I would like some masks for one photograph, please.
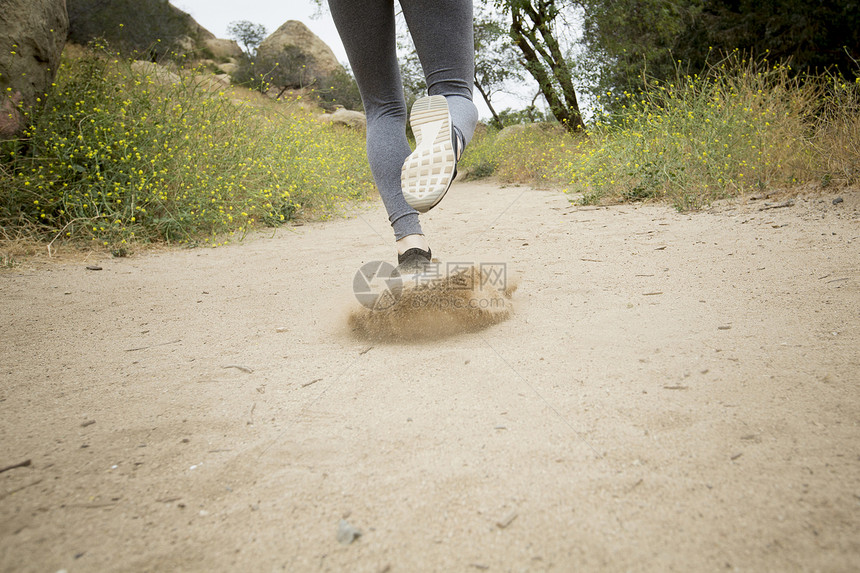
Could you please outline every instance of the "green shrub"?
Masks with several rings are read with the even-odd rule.
[[[749,62],[736,53],[712,68],[706,76],[679,76],[674,83],[649,82],[644,93],[623,94],[612,102],[613,115],[604,115],[589,126],[587,139],[545,129],[519,128],[505,138],[491,132],[465,151],[463,163],[475,167],[473,174],[491,172],[504,181],[556,186],[579,195],[581,202],[667,200],[680,209],[695,209],[721,198],[766,188],[786,189],[808,182],[854,184],[860,176],[860,81],[849,83],[836,76],[796,77],[783,65],[772,65],[765,60]]]
[[[233,75],[233,81],[237,84],[264,93],[272,92],[276,99],[281,97],[289,90],[298,90],[307,89],[316,99],[322,108],[330,112],[339,106],[352,110],[362,110],[363,106],[357,84],[352,76],[345,69],[339,69],[326,77],[312,78],[307,69],[308,56],[295,46],[287,46],[276,58],[266,55],[250,57],[245,55],[240,59],[238,71]]]
[[[320,105],[327,111],[332,111],[340,106],[350,110],[355,110],[359,111],[363,110],[362,102],[359,90],[357,84],[354,79],[346,70],[338,69],[329,76],[320,80],[314,90],[314,92],[320,100]]]
[[[638,94],[624,94],[619,98],[621,112],[598,123],[591,129],[592,143],[576,160],[569,162],[566,170],[573,188],[591,193],[594,197],[613,196],[632,201],[665,197],[682,209],[696,208],[715,199],[765,187],[793,185],[810,167],[807,154],[803,152],[807,117],[817,99],[812,83],[801,83],[788,76],[786,67],[730,59],[704,77],[680,77],[673,83],[650,82],[648,91]]]
[[[479,178],[491,175],[506,183],[528,183],[541,187],[553,187],[563,185],[563,180],[559,178],[558,166],[569,159],[577,140],[571,136],[556,123],[541,123],[510,126],[501,131],[490,129],[475,138],[465,150],[460,162],[471,178]]]
[[[92,51],[80,59],[64,60],[55,86],[42,111],[34,114],[22,140],[3,143],[0,159],[0,222],[4,226],[28,227],[47,237],[94,240],[114,249],[131,241],[204,242],[217,243],[260,224],[277,225],[289,220],[298,209],[326,216],[347,200],[365,197],[373,185],[366,160],[363,135],[317,123],[311,111],[271,101],[256,105],[206,90],[194,75],[172,74],[160,66],[134,64],[110,57],[103,51]]]

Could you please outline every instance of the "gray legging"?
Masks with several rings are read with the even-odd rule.
[[[401,167],[411,151],[406,136],[407,113],[396,52],[396,34],[394,0],[328,0],[330,9],[360,90],[367,118],[367,153],[372,173],[387,211],[397,240],[409,235],[422,233],[417,211],[410,207],[404,199],[401,187]],[[467,144],[471,140],[478,118],[477,111],[472,101],[474,69],[473,12],[472,0],[399,0],[425,74],[429,95],[444,95],[447,100],[453,125]]]

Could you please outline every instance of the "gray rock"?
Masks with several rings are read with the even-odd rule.
[[[208,38],[203,41],[203,45],[208,49],[216,60],[228,60],[231,58],[236,58],[241,57],[242,51],[238,44],[232,40],[213,38]]]
[[[336,536],[338,542],[345,545],[349,545],[357,538],[362,535],[361,531],[351,525],[346,520],[340,519]]]
[[[156,83],[162,85],[166,85],[171,84],[176,85],[182,82],[181,77],[164,67],[152,62],[137,60],[131,64],[132,70],[141,75],[149,78]]]
[[[189,35],[183,35],[176,38],[174,41],[173,47],[176,52],[180,54],[194,54],[197,47],[197,41]]]
[[[0,9],[0,78],[0,138],[12,137],[24,127],[24,118],[17,108],[20,102],[27,109],[37,104],[47,91],[55,77],[68,31],[68,19],[65,0],[3,0]]]
[[[330,123],[334,125],[340,125],[355,129],[366,130],[366,116],[360,112],[347,110],[342,107],[331,114],[323,114],[318,117],[318,120],[324,123]]]
[[[226,63],[218,64],[217,68],[226,74],[231,76],[235,74],[239,69],[239,67],[236,63]]]
[[[261,43],[257,50],[257,55],[262,58],[275,58],[284,51],[287,47],[292,46],[304,54],[308,61],[308,73],[306,85],[310,85],[315,79],[326,77],[342,68],[331,48],[301,22],[292,20],[285,23]]]

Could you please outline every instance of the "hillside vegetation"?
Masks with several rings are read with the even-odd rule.
[[[463,166],[475,177],[494,175],[504,181],[558,187],[577,195],[576,201],[587,203],[666,199],[680,209],[696,209],[716,199],[764,189],[789,189],[806,186],[856,185],[860,180],[860,79],[850,82],[832,74],[793,76],[787,65],[771,64],[766,60],[749,61],[736,52],[700,76],[678,75],[673,82],[647,81],[644,91],[614,96],[610,110],[588,126],[588,135],[572,135],[552,123],[500,133],[491,129],[471,146],[463,157]]]
[[[133,64],[99,47],[74,56],[66,54],[53,90],[42,109],[30,117],[31,125],[20,140],[3,142],[0,166],[0,221],[7,239],[25,236],[52,243],[84,240],[123,254],[131,243],[153,242],[217,244],[259,225],[279,226],[300,211],[324,217],[336,211],[343,202],[366,197],[373,187],[365,156],[363,134],[319,123],[314,117],[320,111],[313,105],[302,105],[302,99],[279,103],[240,89],[212,89],[213,81],[186,71],[174,74],[159,66]]]
[[[54,248],[63,243],[98,245],[122,256],[135,243],[219,244],[259,226],[284,224],[300,212],[317,217],[331,216],[347,202],[368,197],[374,187],[365,156],[364,134],[317,122],[318,108],[300,96],[277,102],[249,90],[225,87],[190,70],[168,71],[163,67],[122,59],[101,47],[66,54],[56,84],[21,139],[0,143],[0,222],[6,243],[25,237]],[[812,184],[819,187],[856,185],[860,176],[860,81],[848,82],[835,75],[791,75],[787,66],[748,60],[736,53],[698,77],[679,74],[673,82],[650,80],[643,91],[614,97],[609,110],[588,125],[587,134],[572,134],[553,123],[522,125],[512,132],[488,129],[467,148],[461,167],[473,177],[495,176],[502,181],[557,188],[570,193],[572,200],[584,204],[665,199],[680,209],[696,209],[716,199],[762,190],[789,190]]]

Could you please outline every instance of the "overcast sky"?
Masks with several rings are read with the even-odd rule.
[[[188,13],[202,26],[220,38],[228,38],[227,27],[230,22],[244,20],[264,25],[269,35],[288,20],[298,20],[302,22],[328,45],[342,63],[347,64],[347,56],[326,7],[318,17],[314,17],[319,11],[314,0],[170,0],[173,5]],[[521,108],[529,103],[530,97],[524,99],[499,93],[498,102],[493,98],[494,105],[500,110],[506,107]],[[490,117],[489,110],[476,91],[475,102],[482,118]]]

